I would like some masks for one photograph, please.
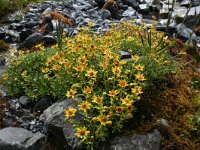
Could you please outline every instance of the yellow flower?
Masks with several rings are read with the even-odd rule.
[[[83,89],[83,93],[86,94],[90,94],[92,92],[92,88],[91,88],[88,86],[87,86]]]
[[[108,67],[108,63],[104,62],[101,62],[100,65],[102,68],[107,68]]]
[[[182,55],[187,55],[187,52],[185,51],[180,51],[179,54]]]
[[[118,75],[120,75],[121,71],[120,67],[118,67],[116,66],[112,68],[112,70],[113,74]]]
[[[139,55],[136,54],[136,55],[131,56],[134,61],[138,61],[140,59]]]
[[[86,67],[82,64],[80,64],[74,68],[75,70],[79,72],[83,72],[85,68]]]
[[[27,77],[27,70],[24,70],[21,74],[21,76],[25,77],[26,75]]]
[[[57,64],[56,64],[52,66],[52,70],[55,70],[56,71],[60,69],[60,66]]]
[[[139,74],[136,75],[135,78],[140,81],[142,81],[146,80],[144,76],[144,75],[139,73]]]
[[[117,106],[115,109],[116,113],[121,113],[122,111],[123,110],[121,106]]]
[[[130,114],[132,112],[134,108],[133,109],[133,105],[127,105],[127,110]]]
[[[99,104],[102,103],[103,99],[103,97],[97,96],[96,96],[97,95],[93,96],[93,98],[92,102]]]
[[[144,70],[144,66],[143,66],[139,64],[134,67],[139,71],[143,71]]]
[[[93,22],[88,22],[88,26],[91,27],[92,27],[96,24]]]
[[[108,116],[102,115],[101,114],[98,118],[98,122],[99,121],[101,125],[106,126],[107,124],[110,125],[112,124],[112,121],[109,121],[109,120]]]
[[[134,100],[130,99],[127,95],[124,99],[121,99],[123,105],[129,106],[127,105],[132,105],[133,101]]]
[[[113,97],[115,97],[119,92],[116,90],[112,89],[111,92],[110,90],[108,96]]]
[[[94,69],[89,69],[87,72],[86,76],[90,77],[93,78],[91,77],[96,77],[97,71],[93,70]]]
[[[91,103],[90,103],[86,101],[84,102],[83,102],[78,105],[80,110],[84,111],[86,114],[87,110],[89,110],[91,107]]]
[[[74,98],[74,96],[77,92],[78,91],[74,88],[71,88],[70,91],[67,92],[66,96],[69,98]]]
[[[59,54],[58,53],[56,54],[53,56],[52,55],[52,60],[57,61],[59,61],[61,58]]]
[[[63,65],[64,65],[65,68],[69,68],[71,66],[71,62],[69,61],[65,61]]]
[[[118,85],[119,86],[123,88],[124,88],[129,85],[127,84],[126,80],[119,80]]]
[[[125,60],[121,60],[120,63],[122,65],[124,65],[128,62]]]
[[[42,71],[42,73],[48,73],[49,72],[49,68],[43,68]]]
[[[109,60],[113,58],[114,57],[110,54],[107,54],[104,56],[106,60]]]
[[[2,78],[4,79],[2,80],[7,80],[8,78],[8,74],[3,74]]]
[[[83,56],[80,58],[79,57],[79,61],[81,64],[85,64],[87,61],[87,57],[85,55]]]
[[[136,88],[132,88],[131,91],[132,93],[138,95],[143,93],[142,90],[142,88],[140,87],[134,87]]]
[[[48,58],[45,64],[46,66],[50,66],[52,63],[52,59],[50,58]]]
[[[86,127],[79,127],[81,128],[76,128],[76,135],[77,137],[82,139],[86,139],[87,137],[90,133],[90,131],[88,131]]]
[[[69,107],[69,108],[65,110],[65,116],[67,119],[75,116],[75,114],[77,110],[75,108],[71,107]]]

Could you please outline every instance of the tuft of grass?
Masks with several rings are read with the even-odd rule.
[[[0,0],[0,15],[4,15],[3,16],[8,13],[12,12],[18,9],[22,9],[20,8],[24,7],[30,3],[35,3],[43,1],[41,0]]]

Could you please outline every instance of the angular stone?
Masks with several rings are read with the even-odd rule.
[[[19,99],[19,103],[23,105],[24,106],[26,106],[31,103],[31,101],[29,97],[25,96],[21,96]]]
[[[56,39],[51,35],[45,35],[43,38],[43,39],[46,45],[47,44],[52,44],[56,43]]]
[[[77,107],[78,103],[72,99],[64,99],[66,100],[59,101],[55,103],[44,111],[42,115],[40,117],[40,121],[44,122],[45,125],[47,129],[47,132],[57,139],[59,139],[59,144],[65,146],[67,145],[73,148],[77,147],[78,146],[77,144],[78,140],[75,135],[75,132],[73,128],[73,125],[65,120],[64,110],[70,107],[78,108]],[[81,117],[77,116],[76,120],[80,120],[80,118]],[[78,98],[78,101],[81,101],[81,98]]]
[[[127,10],[123,12],[122,16],[125,17],[129,17],[137,15],[136,14],[136,10],[134,10],[131,6],[130,8],[129,6]]]
[[[134,8],[138,8],[139,6],[139,2],[138,4],[137,0],[123,0],[123,3],[126,5],[130,6]]]
[[[51,106],[52,102],[50,99],[46,98],[42,98],[42,99],[38,101],[35,105],[34,110],[35,112],[39,112],[38,111],[42,113],[42,112],[50,106]]]
[[[182,23],[178,25],[177,26],[177,36],[182,39],[186,41],[187,40],[195,40],[196,39],[196,35],[195,34],[192,30],[188,28],[183,24]]]
[[[1,130],[0,131],[0,149],[3,150],[45,150],[46,144],[46,137],[44,134],[40,133],[33,133],[25,129],[21,128],[11,127],[7,127],[9,128],[5,128]]]
[[[127,52],[123,51],[119,51],[121,56],[120,59],[127,59],[131,58],[131,54]]]
[[[111,14],[110,11],[109,11],[105,9],[101,9],[100,11],[99,9],[99,14],[103,20],[106,19],[110,19],[111,18]]]
[[[105,145],[101,150],[159,150],[160,146],[161,135],[160,135],[159,131],[155,130],[154,132],[144,135],[136,135],[128,137],[117,137],[112,140]]]
[[[24,42],[19,45],[19,49],[26,48],[30,48],[35,45],[43,41],[43,35],[40,33],[36,33],[38,32],[34,33],[27,38]]]
[[[30,29],[23,29],[20,33],[19,35],[21,42],[26,41],[24,40],[34,32]]]
[[[145,14],[149,12],[150,10],[149,6],[147,5],[149,4],[140,4],[139,6],[139,10],[138,10],[141,14]]]

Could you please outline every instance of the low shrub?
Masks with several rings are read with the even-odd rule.
[[[62,39],[63,43],[61,47],[54,47],[47,49],[42,48],[38,46],[42,50],[27,54],[23,54],[19,57],[15,57],[10,64],[8,69],[3,76],[3,83],[11,96],[18,96],[24,94],[36,99],[47,96],[51,96],[57,98],[73,98],[76,102],[77,96],[82,98],[82,102],[78,102],[77,108],[70,108],[64,111],[68,121],[72,122],[76,131],[76,136],[81,139],[79,143],[87,145],[90,149],[96,145],[99,141],[104,141],[111,131],[118,131],[123,127],[123,123],[132,117],[134,109],[134,102],[140,100],[140,96],[143,92],[143,87],[148,87],[157,79],[164,79],[166,75],[175,71],[175,64],[167,50],[171,42],[165,37],[163,33],[157,32],[153,25],[149,30],[144,26],[138,26],[132,23],[127,23],[123,22],[117,26],[111,24],[112,28],[108,32],[97,34],[90,29],[94,23],[89,23],[89,27],[81,28],[81,32],[72,38]],[[120,50],[126,51],[131,54],[131,59],[127,60],[120,60]],[[77,122],[74,118],[78,113],[83,117],[82,122]]]

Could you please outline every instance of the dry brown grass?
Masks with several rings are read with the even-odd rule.
[[[196,137],[192,130],[193,126],[189,121],[189,116],[194,115],[197,110],[193,100],[197,92],[192,88],[190,83],[192,76],[197,76],[200,80],[200,75],[193,71],[190,66],[187,65],[181,68],[176,74],[168,76],[168,80],[164,81],[158,82],[147,91],[145,91],[142,98],[136,105],[137,110],[131,123],[127,127],[125,131],[124,130],[125,135],[129,135],[133,133],[144,134],[153,131],[154,129],[158,129],[162,136],[161,145],[160,149],[167,150],[197,150],[200,146],[200,137]],[[162,118],[168,121],[169,126],[160,125],[159,120]]]
[[[4,127],[3,122],[3,118],[4,114],[3,109],[5,108],[6,104],[4,100],[2,98],[0,94],[0,129],[2,129]]]
[[[102,8],[105,9],[109,9],[109,7],[114,6],[118,12],[119,10],[119,8],[115,0],[107,0],[105,4],[104,4]]]
[[[43,15],[42,21],[42,25],[39,30],[44,31],[45,26],[46,22],[45,23],[45,18],[47,15],[51,15],[52,19],[52,20],[56,20],[60,22],[65,25],[70,25],[71,27],[74,23],[73,20],[67,17],[66,17],[63,15],[57,12],[51,11],[46,13]]]

